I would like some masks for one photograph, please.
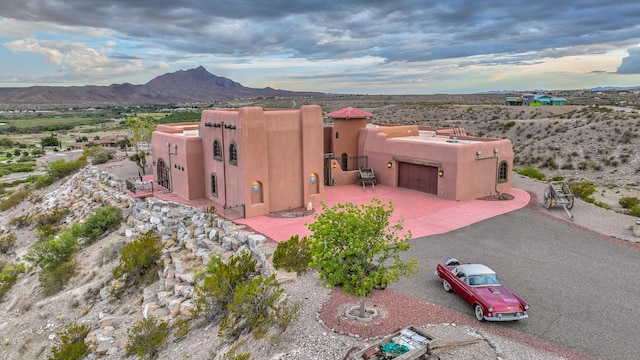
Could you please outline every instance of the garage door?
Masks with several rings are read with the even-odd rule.
[[[398,162],[398,186],[401,187],[437,195],[438,191],[437,187],[438,183],[438,168],[436,167],[402,162]]]

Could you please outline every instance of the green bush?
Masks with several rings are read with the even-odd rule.
[[[503,124],[503,127],[506,129],[508,129],[516,125],[516,122],[512,120],[510,121],[506,122],[508,123]]]
[[[636,216],[636,217],[640,217],[640,204],[638,205],[632,206],[628,211],[629,215]]]
[[[564,176],[560,175],[554,175],[553,177],[552,175],[551,181],[562,181],[564,180]]]
[[[546,179],[546,175],[537,169],[532,167],[526,167],[522,169],[515,168],[514,171],[519,174],[531,178],[539,180],[544,180]]]
[[[222,319],[219,325],[219,336],[235,338],[245,330],[252,332],[255,338],[261,338],[271,326],[277,326],[284,330],[297,313],[298,305],[289,305],[282,299],[284,291],[277,282],[274,275],[267,277],[260,276],[256,269],[257,262],[253,257],[251,252],[247,251],[232,257],[225,263],[218,257],[213,257],[206,269],[206,276],[203,281],[196,286],[195,312],[200,315],[204,315],[206,320],[212,320],[218,315]]]
[[[221,335],[233,337],[239,334],[245,325],[252,332],[255,338],[259,339],[264,336],[270,326],[274,325],[279,316],[280,308],[282,305],[281,299],[284,291],[280,286],[275,279],[275,274],[269,277],[257,276],[248,281],[238,284],[235,289],[233,301],[228,304],[229,315],[224,318],[220,324],[219,332]]]
[[[204,315],[206,319],[210,320],[219,315],[227,315],[227,307],[233,300],[236,287],[241,283],[245,282],[259,275],[256,269],[257,262],[252,257],[251,252],[246,252],[232,257],[225,263],[219,256],[213,256],[209,262],[205,270],[205,278],[201,284],[197,284],[195,288],[196,298],[195,313]]]
[[[55,160],[49,163],[45,174],[37,177],[33,185],[37,188],[41,188],[51,184],[57,180],[74,173],[84,167],[87,163],[85,156],[80,156],[78,159],[68,162],[63,159]]]
[[[113,275],[115,279],[124,279],[127,285],[137,287],[137,286],[154,282],[158,277],[158,271],[161,265],[159,262],[162,248],[160,237],[154,231],[148,231],[137,236],[135,240],[125,245],[122,250],[119,264],[114,270]]]
[[[140,359],[155,359],[164,345],[168,337],[170,328],[166,322],[160,321],[153,317],[144,318],[135,324],[128,332],[128,341],[125,348],[127,356],[135,355]]]
[[[573,182],[568,184],[571,190],[576,197],[580,198],[585,201],[590,202],[594,201],[588,201],[591,197],[591,195],[595,192],[596,188],[592,181],[583,181],[579,182]]]
[[[55,343],[52,349],[52,356],[48,360],[81,360],[86,358],[91,352],[88,345],[84,341],[91,329],[88,325],[72,323],[66,326],[63,331],[56,334]]]
[[[122,218],[122,213],[121,209],[113,206],[106,206],[98,209],[86,219],[82,226],[82,235],[87,238],[87,243],[90,244],[94,242],[104,234],[120,225]]]
[[[44,268],[39,272],[39,281],[43,289],[45,296],[52,296],[60,292],[76,272],[76,262],[72,258],[71,260],[58,264]]]
[[[1,266],[0,273],[0,299],[10,290],[17,280],[19,275],[26,272],[26,266],[22,263],[14,263],[6,267]]]
[[[21,203],[25,199],[29,196],[30,192],[28,189],[23,189],[17,191],[13,193],[7,198],[0,202],[0,211],[4,211],[12,208]]]
[[[14,233],[10,233],[6,235],[1,237],[0,238],[0,253],[6,254],[14,245],[17,239],[17,237]]]
[[[276,269],[283,269],[292,272],[305,272],[309,267],[309,263],[311,262],[310,241],[307,236],[300,239],[298,235],[294,235],[288,240],[280,243],[279,242],[273,255],[273,264]]]
[[[622,197],[618,202],[623,208],[628,209],[640,204],[640,199],[636,197]]]
[[[61,230],[58,236],[47,240],[43,242],[34,244],[27,252],[26,259],[39,266],[44,269],[57,266],[70,260],[75,253],[79,250],[80,246],[78,242],[77,227],[72,225]]]

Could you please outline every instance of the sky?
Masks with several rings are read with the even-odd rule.
[[[228,78],[248,87],[347,94],[403,94],[470,93],[504,90],[566,90],[608,86],[627,87],[640,85],[640,3],[636,0],[627,1],[579,0],[571,1],[431,0],[231,0],[3,0],[0,10],[0,87],[98,85],[120,83],[143,84],[162,74],[204,66],[212,74]]]

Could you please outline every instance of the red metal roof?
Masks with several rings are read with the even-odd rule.
[[[356,118],[365,118],[374,116],[372,114],[356,108],[351,107],[347,107],[330,113],[327,116],[331,118],[339,118],[343,119]]]

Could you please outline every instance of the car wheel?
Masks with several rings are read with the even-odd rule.
[[[480,304],[475,304],[474,308],[475,316],[478,321],[484,321],[484,315],[482,307]]]
[[[443,287],[446,292],[451,292],[452,290],[451,285],[445,280],[443,280],[443,284],[442,282]]]

